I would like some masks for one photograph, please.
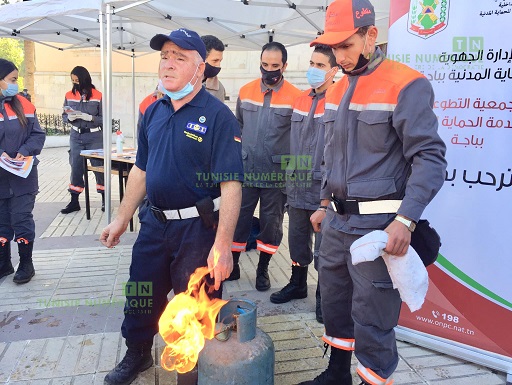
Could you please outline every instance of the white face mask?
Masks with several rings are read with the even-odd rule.
[[[164,87],[162,82],[160,78],[158,86],[158,90],[162,93],[167,95],[173,100],[181,100],[192,92],[193,92],[194,87],[198,80],[197,78],[194,84],[190,84],[190,80],[181,90],[173,92],[174,91],[169,91]],[[198,66],[197,66],[193,76],[191,80],[193,79],[197,72],[198,68]]]

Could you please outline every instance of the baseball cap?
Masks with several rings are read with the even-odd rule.
[[[181,48],[188,50],[194,50],[198,52],[204,61],[206,58],[206,48],[202,40],[198,34],[194,31],[185,28],[181,28],[172,31],[169,35],[158,34],[153,37],[150,42],[150,47],[155,50],[160,51],[165,43],[169,41],[173,42]]]
[[[325,28],[324,33],[312,42],[310,46],[321,44],[332,46],[342,42],[354,34],[361,27],[369,26],[375,24],[375,13],[373,5],[367,0],[336,0],[328,6],[326,13]]]

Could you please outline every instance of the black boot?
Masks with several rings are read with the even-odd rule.
[[[105,196],[104,192],[99,193],[101,194],[102,203],[101,206],[101,211],[104,212],[105,210]]]
[[[271,288],[268,271],[268,266],[272,255],[264,252],[260,252],[259,260],[256,273],[256,282],[255,286],[258,291],[265,291]]]
[[[128,349],[124,357],[118,365],[105,376],[104,384],[111,385],[127,385],[131,383],[135,380],[139,373],[145,371],[153,365],[153,358],[151,352],[152,346],[152,342],[132,344],[127,341],[126,342]]]
[[[316,293],[316,304],[315,313],[317,322],[323,324],[323,318],[321,306],[321,297],[319,285],[319,281],[317,284]]]
[[[328,368],[313,380],[302,382],[296,385],[352,385],[352,376],[350,370],[352,352],[335,348],[331,346],[331,353]]]
[[[79,202],[79,194],[71,193],[71,200],[69,204],[63,209],[61,211],[62,214],[68,214],[77,211],[81,210],[81,208]]]
[[[10,242],[6,238],[0,237],[0,279],[13,273],[14,273],[14,269],[11,261]]]
[[[21,284],[29,282],[35,274],[35,272],[32,260],[33,242],[29,242],[23,238],[17,240],[19,254],[20,258],[20,262],[17,270],[14,276],[13,281],[18,284]]]
[[[233,258],[233,270],[230,275],[226,280],[227,281],[234,281],[240,279],[240,268],[239,264],[240,252],[232,252]]]
[[[292,273],[289,284],[279,291],[274,293],[270,296],[270,300],[272,303],[279,304],[288,302],[293,299],[302,299],[307,297],[307,278],[308,266],[292,266]]]

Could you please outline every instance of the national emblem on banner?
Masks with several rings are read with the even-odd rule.
[[[449,4],[450,0],[411,0],[410,5],[408,23],[408,31],[412,34],[422,38],[426,39],[440,32],[446,28],[448,22]]]

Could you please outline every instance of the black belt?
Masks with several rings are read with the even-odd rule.
[[[80,134],[88,133],[93,132],[97,132],[102,131],[101,127],[91,128],[80,128],[73,126],[72,125],[73,130],[77,131]]]
[[[381,200],[369,201],[347,200],[337,198],[333,195],[331,199],[334,205],[334,209],[338,214],[345,215],[349,214],[354,215],[381,214],[385,214],[396,213],[402,201],[400,200]]]

